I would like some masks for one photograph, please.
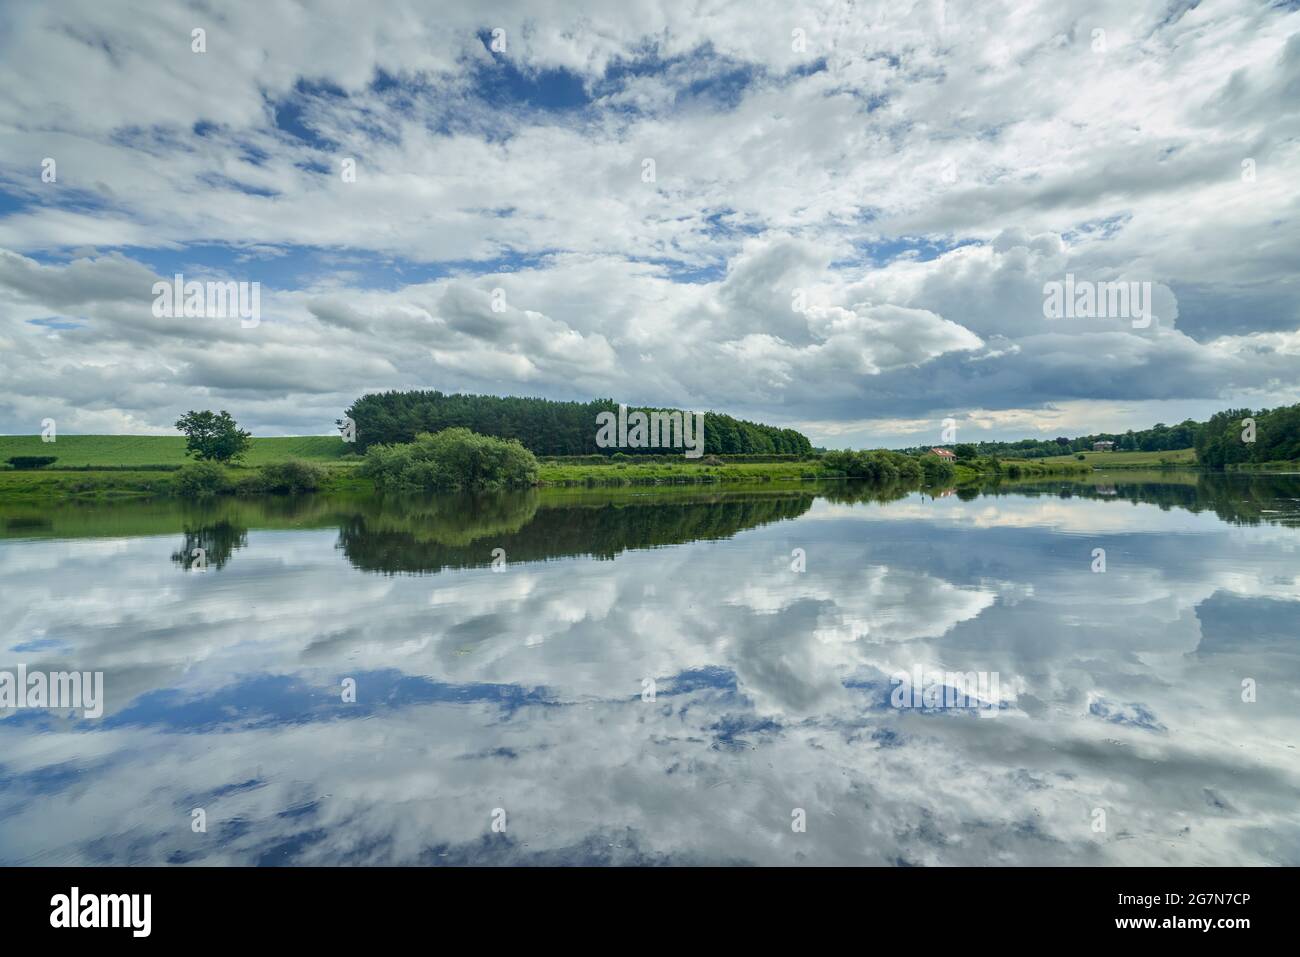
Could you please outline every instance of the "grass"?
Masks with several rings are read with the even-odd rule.
[[[1159,452],[1128,451],[1090,452],[1077,453],[1085,456],[1081,464],[1100,469],[1157,468],[1163,466],[1193,467],[1197,464],[1195,450],[1191,448]],[[1077,461],[1075,454],[1031,460],[1049,463],[1062,463],[1070,461]]]
[[[184,436],[82,435],[60,435],[54,443],[43,443],[39,435],[9,436],[0,435],[0,464],[15,455],[52,455],[58,458],[49,469],[97,467],[102,468],[145,468],[153,466],[178,466],[190,461],[185,454]],[[337,436],[254,437],[243,461],[245,465],[256,466],[295,458],[322,463],[346,464],[360,459],[350,454],[352,447]]]
[[[168,494],[171,489],[171,476],[166,472],[121,470],[105,471],[58,471],[42,470],[22,471],[0,470],[0,501],[15,502],[55,499],[107,499]]]
[[[1224,470],[1235,472],[1241,471],[1250,472],[1279,472],[1288,473],[1300,470],[1300,460],[1277,460],[1277,461],[1254,463],[1235,463],[1227,465]]]

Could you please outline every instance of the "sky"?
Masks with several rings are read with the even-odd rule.
[[[962,441],[1072,436],[1293,403],[1300,374],[1300,4],[1293,0],[812,3],[768,2],[298,3],[17,2],[0,6],[0,433],[36,434],[52,418],[60,433],[168,433],[187,409],[226,409],[256,435],[327,434],[352,399],[372,390],[422,388],[714,410],[804,431],[817,446],[897,447],[937,443],[949,417]],[[179,274],[187,281],[260,283],[260,318],[156,315],[154,283]],[[1047,318],[1047,287],[1072,283],[1133,283],[1148,291],[1152,317]]]

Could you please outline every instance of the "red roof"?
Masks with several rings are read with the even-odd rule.
[[[939,456],[947,458],[955,458],[954,453],[946,449],[940,448],[932,448],[931,452]]]

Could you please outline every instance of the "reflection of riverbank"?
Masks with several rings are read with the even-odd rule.
[[[848,481],[805,483],[794,489],[764,483],[742,489],[692,486],[649,490],[638,487],[539,489],[481,495],[322,495],[211,499],[199,502],[160,499],[99,504],[70,503],[57,507],[0,505],[0,539],[66,539],[182,535],[166,554],[180,569],[224,568],[247,543],[249,530],[338,529],[337,546],[358,570],[392,574],[415,574],[579,556],[614,557],[626,551],[731,537],[746,530],[799,517],[819,498],[834,504],[886,503],[912,496],[922,507],[940,509],[944,502],[1006,497],[1083,498],[1109,503],[1124,502],[1215,514],[1228,523],[1300,526],[1300,483],[1295,476],[1265,474],[1157,472],[1082,476],[1009,480],[926,489],[900,484],[882,486]]]
[[[1163,509],[1178,508],[1193,513],[1212,512],[1223,521],[1242,525],[1271,524],[1300,527],[1300,481],[1297,476],[1274,473],[1183,472],[1156,471],[1121,477],[1113,473],[1106,476],[1089,475],[1077,479],[991,484],[981,487],[981,494],[992,496],[1015,495],[1089,498],[1114,502],[1125,501],[1135,504],[1153,504]]]

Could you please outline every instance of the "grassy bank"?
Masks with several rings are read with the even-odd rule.
[[[28,471],[0,470],[0,501],[28,502],[66,499],[87,500],[172,496],[176,494],[175,477],[178,472],[155,469],[109,469],[42,470]],[[357,476],[355,469],[347,467],[326,468],[318,491],[373,491],[371,483]],[[233,484],[250,483],[257,475],[259,470],[252,468],[232,468],[227,471]]]
[[[0,462],[13,455],[57,455],[54,465],[37,471],[0,468],[0,501],[34,501],[68,499],[88,500],[175,495],[178,470],[189,461],[184,454],[184,438],[165,436],[65,436],[47,445],[37,436],[0,436]],[[762,460],[760,456],[712,457],[697,460],[668,456],[610,459],[587,457],[543,459],[539,465],[540,485],[559,488],[629,486],[666,489],[674,486],[715,484],[795,486],[812,481],[842,479],[843,475],[826,468],[818,458]],[[226,469],[234,494],[255,494],[259,469],[295,460],[310,462],[322,468],[319,491],[373,493],[376,486],[358,472],[360,461],[340,439],[328,436],[307,437],[254,438],[242,465]],[[990,460],[959,464],[941,484],[964,484],[998,476],[1013,479],[1085,471],[1090,467],[1067,456],[1060,460],[1006,460],[996,472]]]
[[[809,481],[826,477],[825,471],[818,462],[724,462],[720,464],[705,464],[684,459],[673,462],[640,463],[636,462],[585,463],[575,464],[554,460],[541,463],[540,476],[543,485],[642,484],[646,485],[724,482],[794,482]]]
[[[178,467],[189,461],[185,453],[186,441],[183,436],[81,435],[58,436],[56,442],[44,443],[38,435],[12,436],[0,435],[0,464],[15,456],[56,456],[51,469],[79,468],[144,469],[159,467]],[[352,447],[337,436],[254,437],[243,462],[250,467],[298,459],[326,464],[344,464],[361,461],[352,452]]]
[[[1272,472],[1290,473],[1300,471],[1300,460],[1284,460],[1277,461],[1254,463],[1235,463],[1225,466],[1225,471],[1240,472],[1259,472],[1263,473]]]
[[[817,462],[803,463],[749,463],[708,466],[690,464],[572,465],[551,463],[540,466],[540,485],[551,487],[636,486],[663,487],[711,483],[796,484],[826,477]],[[143,468],[79,468],[67,470],[45,469],[28,471],[0,470],[0,500],[19,501],[76,498],[85,499],[175,495],[175,471]],[[344,463],[327,466],[319,491],[376,492],[374,483],[358,474],[358,470]],[[231,483],[238,488],[242,479],[256,475],[256,468],[228,468]]]
[[[1197,467],[1197,461],[1194,448],[1158,452],[1128,451],[1093,452],[1085,452],[1061,456],[1054,456],[1030,461],[1056,464],[1075,461],[1095,469],[1144,469],[1178,467]],[[1081,460],[1076,457],[1083,456]]]

